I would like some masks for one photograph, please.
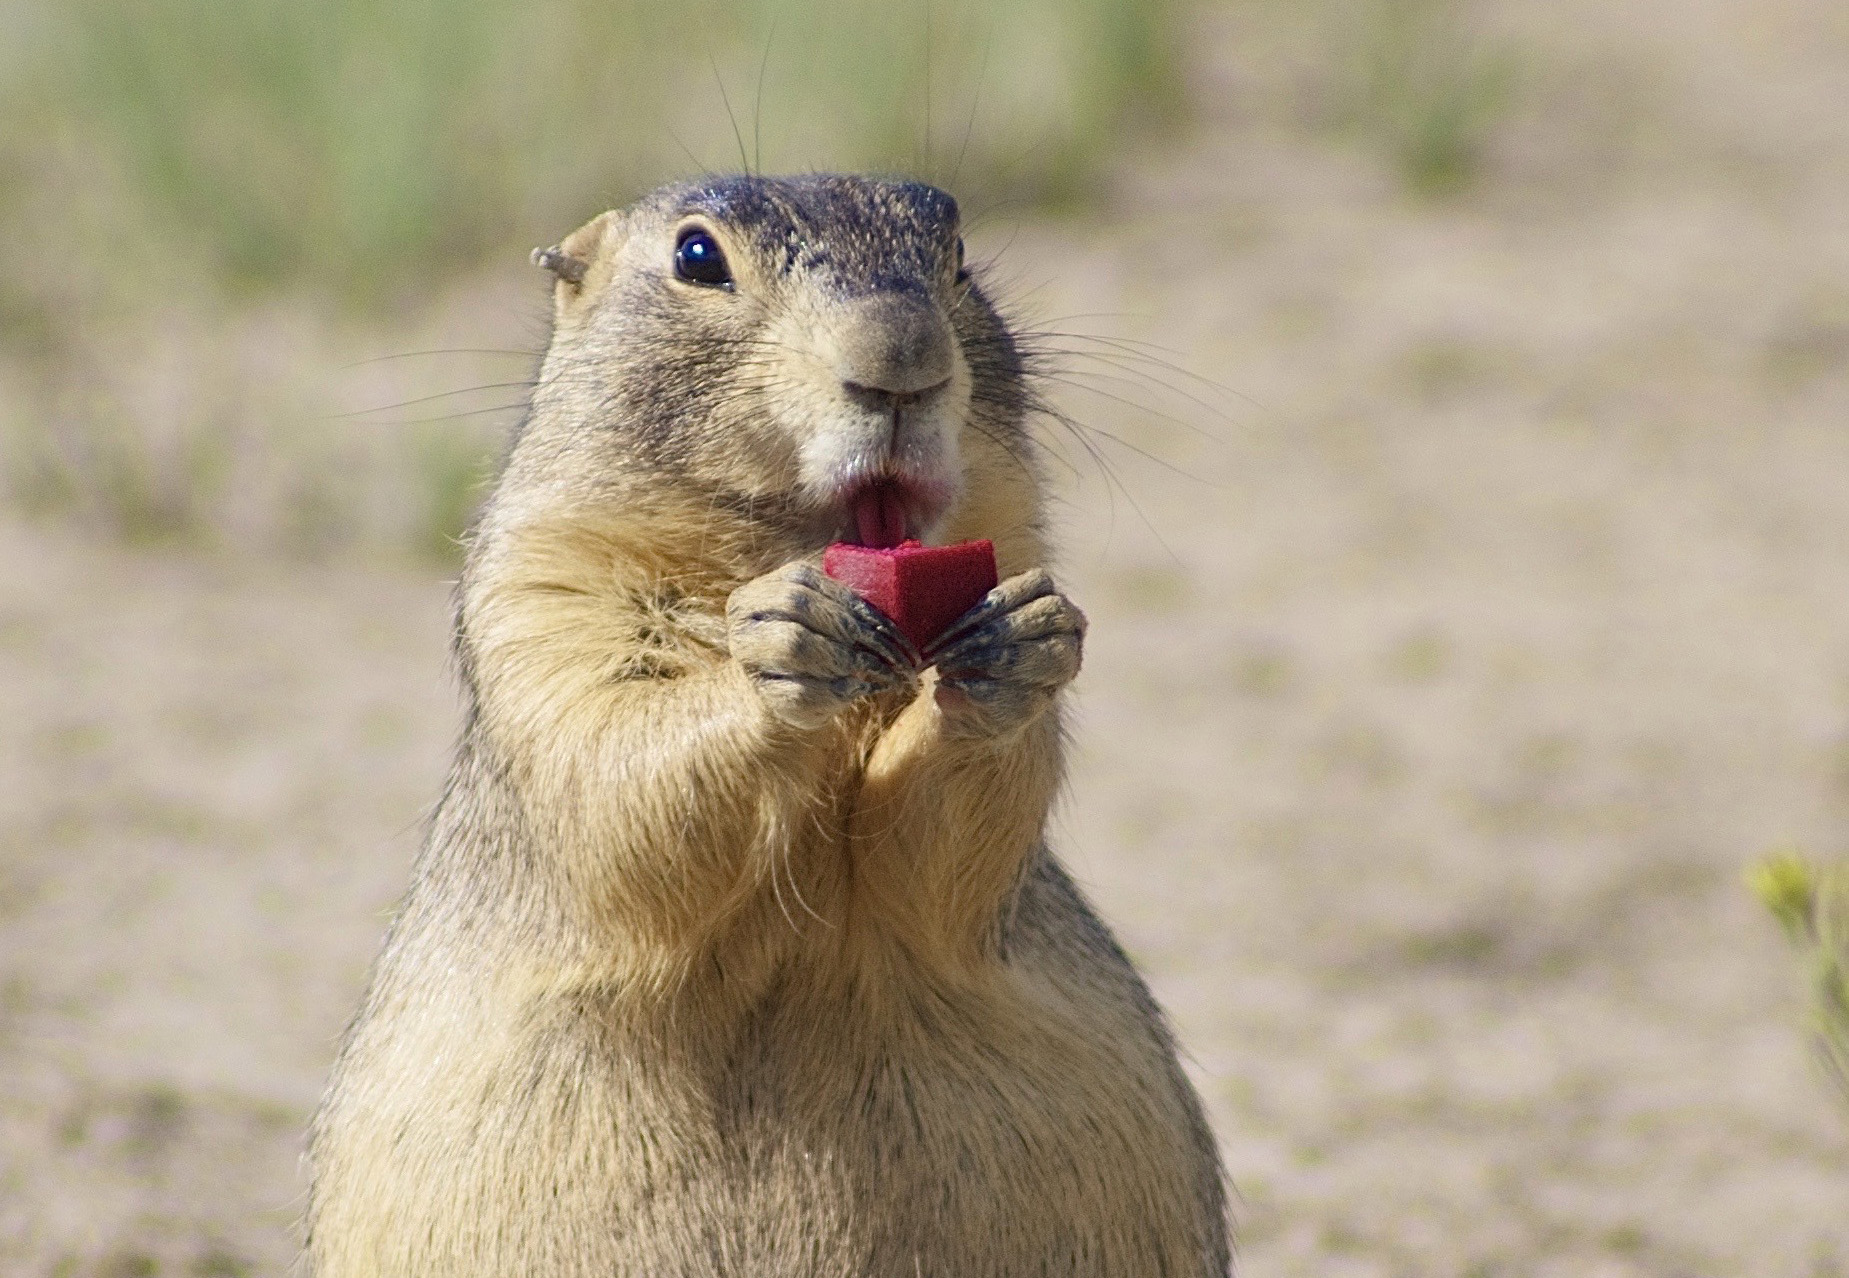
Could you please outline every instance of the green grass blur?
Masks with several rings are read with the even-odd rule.
[[[1805,963],[1811,995],[1811,1024],[1819,1060],[1836,1085],[1844,1101],[1849,1103],[1849,862],[1817,865],[1794,853],[1780,853],[1758,864],[1749,877],[1750,886],[1775,916]]]
[[[452,413],[345,417],[332,406],[345,362],[417,347],[433,315],[485,276],[523,268],[526,251],[663,181],[707,170],[902,170],[953,185],[969,209],[1083,208],[1126,130],[1173,122],[1180,102],[1178,0],[733,0],[0,0],[0,286],[0,499],[27,517],[66,518],[123,540],[320,553],[367,547],[449,560],[517,396],[449,405]],[[432,386],[407,375],[375,381],[373,404],[417,398]],[[447,369],[448,384],[503,382],[507,366]]]
[[[1462,0],[1370,0],[1336,9],[1343,33],[1337,40],[1339,71],[1331,105],[1342,128],[1383,150],[1407,188],[1424,196],[1456,195],[1472,184],[1483,166],[1487,148],[1514,95],[1521,64],[1512,46],[1485,36]]]
[[[1510,56],[1482,40],[1466,0],[689,0],[0,0],[0,181],[0,501],[31,518],[68,518],[124,540],[263,548],[309,556],[364,547],[449,559],[518,397],[509,363],[369,378],[372,407],[498,384],[502,398],[446,400],[442,411],[345,415],[329,404],[335,368],[381,354],[477,343],[431,317],[481,303],[481,281],[521,268],[526,252],[664,180],[708,170],[903,170],[952,187],[972,217],[1097,210],[1109,170],[1137,143],[1187,131],[1190,31],[1215,15],[1238,14],[1297,43],[1286,74],[1243,110],[1280,110],[1305,135],[1360,148],[1416,195],[1453,197],[1473,185],[1510,96]]]
[[[1124,119],[1173,103],[1173,17],[1168,0],[1006,0],[1002,3],[757,0],[664,4],[631,0],[73,0],[32,14],[29,49],[5,68],[14,107],[40,119],[16,160],[59,182],[105,181],[153,235],[189,243],[191,256],[235,294],[309,288],[368,309],[427,292],[434,276],[469,268],[508,246],[552,240],[595,211],[698,167],[904,169],[949,177],[981,198],[1039,201],[1078,199]]]

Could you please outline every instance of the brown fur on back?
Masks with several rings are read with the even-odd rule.
[[[529,418],[475,534],[460,591],[456,645],[470,713],[450,782],[314,1126],[308,1259],[318,1278],[578,1275],[1193,1276],[1228,1272],[1223,1186],[1211,1136],[1148,991],[1042,842],[1061,771],[1062,734],[1056,705],[989,739],[951,732],[930,672],[916,692],[870,694],[814,729],[779,720],[729,648],[726,601],[743,584],[820,552],[840,518],[803,488],[802,424],[833,391],[816,351],[859,337],[838,317],[884,291],[938,298],[954,335],[957,489],[932,538],[994,538],[1004,579],[1044,562],[1040,478],[1024,423],[1031,400],[1019,351],[980,289],[942,264],[956,233],[954,203],[916,184],[827,177],[688,183],[596,220],[552,251],[558,320]],[[686,291],[664,271],[675,228],[691,217],[716,226],[739,278],[730,297]]]

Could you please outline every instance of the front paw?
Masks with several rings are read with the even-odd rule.
[[[1050,577],[1038,568],[1003,581],[934,643],[925,656],[939,668],[938,703],[953,726],[968,735],[995,736],[1013,731],[1041,715],[1080,668],[1086,620],[1082,612],[1056,589]]]
[[[738,587],[728,599],[727,612],[730,651],[778,718],[797,727],[815,727],[827,721],[856,699],[915,685],[918,669],[915,651],[889,620],[855,594],[811,564],[798,561]]]

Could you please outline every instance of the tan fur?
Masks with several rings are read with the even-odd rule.
[[[1218,1161],[1164,1026],[1139,981],[1041,843],[1062,766],[1056,692],[1076,667],[1082,620],[1042,575],[1041,484],[1018,420],[1021,370],[989,305],[948,267],[924,281],[954,337],[953,368],[916,428],[950,433],[917,454],[959,472],[932,539],[994,538],[1004,585],[951,676],[866,665],[878,683],[841,698],[805,678],[869,661],[852,602],[802,568],[836,532],[842,513],[805,491],[805,433],[844,430],[836,379],[881,333],[850,266],[913,251],[937,222],[901,218],[928,188],[865,182],[834,188],[739,179],[740,188],[674,188],[594,221],[547,254],[558,314],[531,415],[474,538],[459,597],[458,641],[472,717],[416,876],[340,1058],[313,1136],[308,1261],[318,1278],[477,1275],[1207,1275],[1228,1268]],[[738,285],[722,298],[657,276],[688,216],[720,235]],[[742,363],[716,389],[676,372],[744,331]],[[787,225],[832,251],[805,275],[773,251]],[[665,437],[634,423],[667,403]]]

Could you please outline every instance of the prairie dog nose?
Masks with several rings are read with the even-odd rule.
[[[838,374],[850,395],[894,401],[921,398],[947,383],[953,372],[951,332],[947,321],[935,305],[927,299],[902,294],[884,293],[854,300],[841,310],[836,341]]]

